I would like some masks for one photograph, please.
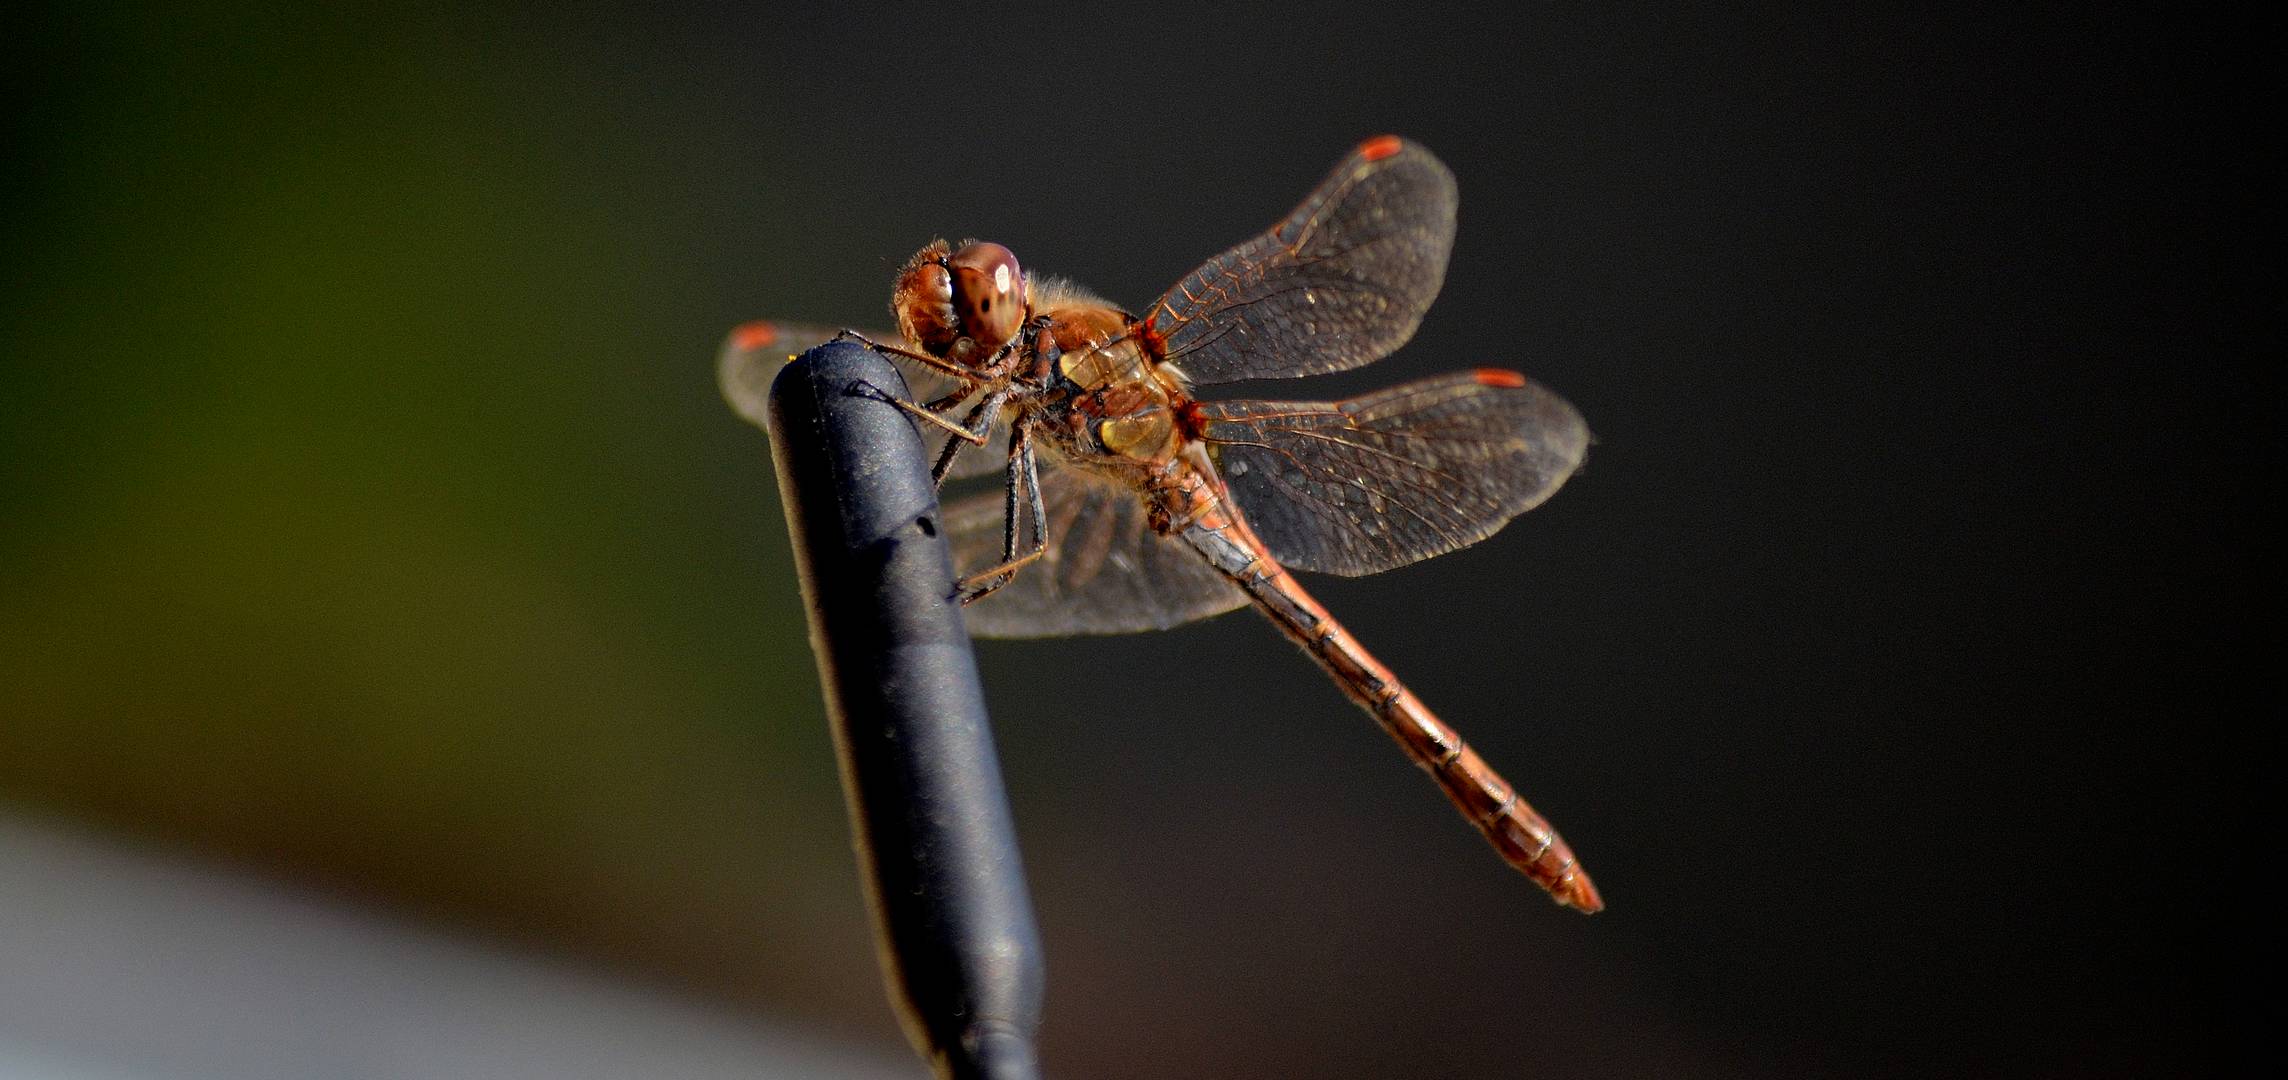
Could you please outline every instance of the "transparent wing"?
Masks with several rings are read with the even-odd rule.
[[[976,636],[1008,638],[1114,634],[1165,629],[1245,606],[1246,596],[1182,541],[1155,533],[1148,523],[1142,499],[1133,491],[1058,463],[1043,454],[1040,478],[1048,545],[1044,558],[1020,570],[1010,583],[964,608],[968,628]],[[944,520],[958,569],[966,573],[999,563],[1004,549],[1004,494],[998,490],[958,500],[944,508]]]
[[[842,333],[841,327],[760,319],[736,326],[725,339],[718,357],[718,379],[722,394],[740,416],[759,427],[767,427],[767,396],[771,383],[785,363]],[[965,448],[948,475],[951,479],[978,476],[999,471],[1007,457],[1007,429],[1001,424],[984,447]],[[927,403],[958,390],[958,382],[938,372],[897,356],[887,357],[905,379],[913,401]],[[898,333],[860,330],[867,339],[886,344],[907,344]],[[925,440],[935,454],[945,441],[936,430],[924,428]],[[951,419],[960,420],[970,402],[965,402],[951,412]]]
[[[1202,402],[1197,413],[1221,476],[1242,512],[1276,558],[1289,567],[1348,576],[1376,573],[1464,547],[1491,535],[1510,519],[1547,499],[1582,462],[1590,437],[1580,413],[1560,397],[1512,372],[1484,369],[1425,379],[1337,403]]]
[[[1165,356],[1198,383],[1301,376],[1354,368],[1383,357],[1410,339],[1441,286],[1454,239],[1457,195],[1452,174],[1425,148],[1385,135],[1362,144],[1287,217],[1266,233],[1209,260],[1157,300],[1146,317],[1149,333],[1163,340]]]

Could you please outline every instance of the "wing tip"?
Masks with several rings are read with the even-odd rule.
[[[742,351],[749,351],[767,347],[781,336],[778,324],[769,320],[757,320],[739,324],[731,332],[730,339],[733,347]]]
[[[1358,146],[1357,152],[1362,159],[1368,162],[1376,162],[1394,155],[1404,148],[1405,142],[1401,137],[1390,134],[1384,134],[1367,139]]]
[[[1479,368],[1472,371],[1472,376],[1479,385],[1495,388],[1514,389],[1525,387],[1529,381],[1520,373],[1505,369]]]
[[[737,325],[727,336],[717,362],[718,387],[723,396],[737,414],[756,426],[768,428],[768,388],[779,366],[767,360],[763,351],[782,338],[779,325],[768,320],[758,320]]]

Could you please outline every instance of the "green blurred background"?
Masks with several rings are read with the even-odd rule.
[[[716,397],[711,354],[727,326],[761,316],[879,325],[891,268],[931,236],[984,236],[1132,305],[1283,212],[1359,137],[1398,130],[1436,149],[1459,174],[1465,209],[1447,297],[1406,353],[1312,390],[1334,394],[1464,365],[1518,365],[1576,401],[1602,439],[1586,472],[1551,504],[1479,549],[1321,595],[1568,832],[1614,905],[1594,921],[1554,910],[1509,874],[1313,670],[1250,615],[1137,639],[985,646],[982,659],[1052,962],[1046,1053],[1054,1076],[2147,1075],[2221,1060],[2248,1028],[2185,964],[2242,921],[2240,831],[2255,805],[2242,689],[2259,461],[2272,408],[2234,199],[2254,173],[2232,136],[2249,112],[2228,44],[2162,18],[1590,11],[1441,16],[1376,7],[985,15],[932,5],[791,16],[734,6],[210,5],[38,12],[5,42],[7,276],[0,322],[0,813],[74,823],[895,1054],[900,1039],[879,987],[763,439]]]

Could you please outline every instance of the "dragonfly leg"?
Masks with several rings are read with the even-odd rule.
[[[973,387],[963,386],[944,396],[927,403],[919,405],[921,408],[935,414],[942,414],[949,411],[973,392]]]
[[[1004,560],[1001,564],[966,576],[956,582],[954,599],[965,605],[989,595],[1013,580],[1018,570],[1042,557],[1046,552],[1046,513],[1039,487],[1036,459],[1031,445],[1029,425],[1020,421],[1012,428],[1011,455],[1005,507]],[[1022,555],[1018,554],[1022,531],[1019,526],[1020,497],[1025,501],[1031,526],[1031,548]]]
[[[933,467],[931,475],[933,487],[941,487],[960,451],[968,445],[983,446],[1002,406],[1014,392],[1013,385],[1005,384],[998,389],[988,394],[966,415],[958,426],[948,424],[939,416],[931,415],[932,421],[952,429],[953,438],[949,438]]]
[[[962,380],[965,385],[973,383],[978,373],[970,368],[942,358],[900,346],[876,341],[862,333],[851,329],[842,329],[832,341],[851,340],[885,356],[901,358],[952,378]]]
[[[880,387],[860,384],[876,400],[895,406],[932,425],[965,438],[971,438],[966,424],[958,424],[944,418],[944,414],[973,392],[974,387],[966,386],[925,404],[918,404]],[[971,440],[982,443],[982,436]]]
[[[933,402],[929,405],[920,405],[906,400],[892,397],[890,401],[906,412],[948,433],[973,445],[982,445],[986,440],[984,434],[970,431],[970,425],[946,419],[941,413],[932,409],[937,403]]]
[[[844,328],[832,340],[851,340],[881,355],[903,359],[959,381],[967,388],[1000,379],[1014,371],[1022,357],[1014,342],[1003,346],[983,362],[974,365],[958,362],[900,346],[876,341],[859,331]],[[954,396],[950,401],[957,401],[967,392]]]

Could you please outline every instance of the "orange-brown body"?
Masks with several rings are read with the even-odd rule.
[[[959,452],[1007,428],[1006,493],[982,514],[948,510],[953,538],[980,562],[997,541],[1000,559],[956,583],[977,627],[1012,636],[1163,628],[1250,603],[1317,662],[1409,755],[1504,858],[1565,905],[1596,912],[1603,902],[1567,845],[1541,816],[1299,585],[1283,564],[1342,574],[1375,573],[1478,541],[1548,496],[1579,464],[1589,436],[1577,410],[1516,373],[1491,368],[1416,381],[1341,402],[1197,402],[1189,386],[1340,371],[1373,361],[1406,343],[1441,285],[1453,238],[1456,197],[1451,173],[1424,149],[1388,135],[1363,142],[1291,213],[1263,234],[1210,259],[1151,304],[1145,320],[1070,285],[1027,277],[1008,248],[979,241],[928,244],[899,272],[892,305],[906,347],[875,341],[874,348],[923,368],[939,397],[907,408],[950,435],[934,475],[960,477]],[[741,357],[783,340],[780,328],[756,324],[733,334]],[[725,390],[738,402],[768,381],[726,361]]]

